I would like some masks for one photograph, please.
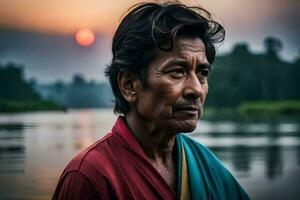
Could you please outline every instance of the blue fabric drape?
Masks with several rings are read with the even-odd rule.
[[[181,165],[182,159],[181,152],[181,148],[184,148],[186,158],[189,184],[190,198],[193,200],[203,200],[207,199],[212,200],[249,200],[249,197],[232,175],[221,163],[212,152],[202,145],[194,141],[194,140],[183,134],[176,135],[176,140],[178,152],[178,181],[177,179],[178,186],[178,190],[179,194],[181,190],[181,177]]]

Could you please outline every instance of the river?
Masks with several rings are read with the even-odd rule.
[[[44,112],[13,114],[0,114],[0,199],[50,199],[62,171],[71,158],[84,148],[88,146],[109,132],[116,118],[111,109],[87,109],[85,110],[71,110],[67,112]],[[299,121],[284,121],[268,123],[264,122],[246,123],[227,121],[199,121],[197,128],[191,135],[194,139],[209,147],[233,174],[253,199],[283,199],[292,200],[300,199],[300,126]]]

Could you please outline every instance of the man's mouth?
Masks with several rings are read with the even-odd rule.
[[[188,105],[186,106],[182,106],[175,108],[175,110],[173,111],[177,112],[184,113],[192,115],[197,115],[200,111],[201,107],[200,109],[200,106],[192,105]]]

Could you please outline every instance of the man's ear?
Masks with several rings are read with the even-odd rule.
[[[118,85],[121,92],[124,98],[127,102],[131,103],[137,100],[137,91],[139,83],[140,83],[135,74],[132,73],[128,71],[122,70],[120,70],[118,74]]]

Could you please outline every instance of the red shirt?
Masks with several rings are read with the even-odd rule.
[[[146,199],[168,199],[166,200],[176,199],[176,194],[152,165],[148,160],[144,152],[123,119],[119,117],[111,132],[75,157],[68,165],[61,176],[52,199],[70,199],[74,200],[79,199],[135,199],[139,200]]]

